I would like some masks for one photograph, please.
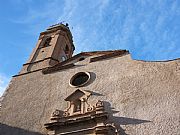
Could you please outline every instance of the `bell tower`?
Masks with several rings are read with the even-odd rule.
[[[60,24],[53,25],[49,27],[46,31],[40,33],[40,35],[35,48],[34,49],[27,63],[23,64],[23,67],[20,73],[21,74],[27,73],[43,69],[54,65],[72,57],[73,52],[75,49],[74,45],[73,44],[72,35],[69,29],[68,24],[65,25],[60,23]]]

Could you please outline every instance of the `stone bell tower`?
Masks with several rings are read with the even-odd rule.
[[[55,65],[56,64],[72,57],[73,52],[75,49],[74,45],[73,44],[72,35],[69,29],[68,24],[64,25],[65,24],[57,24],[51,26],[45,31],[40,33],[40,35],[37,43],[35,48],[32,53],[27,63],[23,64],[23,67],[20,73],[20,74],[24,74],[35,71],[40,70],[44,68],[50,67]]]

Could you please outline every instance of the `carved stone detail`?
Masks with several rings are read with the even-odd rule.
[[[70,115],[66,110],[63,114],[64,117],[68,117]]]
[[[57,109],[53,112],[52,117],[60,117],[61,113],[61,111]]]
[[[67,99],[64,100],[69,102],[69,106],[68,107],[65,111],[61,111],[57,109],[53,112],[50,123],[46,123],[45,126],[51,134],[53,130],[54,135],[60,135],[73,134],[73,135],[77,134],[77,135],[81,134],[86,135],[84,134],[101,135],[117,135],[115,126],[112,125],[114,124],[107,124],[107,120],[109,115],[105,110],[105,106],[103,101],[98,100],[96,104],[93,106],[88,103],[88,99],[91,94],[91,93],[81,90],[78,89],[66,98]],[[77,109],[77,106],[81,108]]]
[[[98,102],[96,104],[96,108],[99,108],[104,106],[104,105],[103,101],[98,100]]]
[[[89,112],[93,111],[93,107],[91,106],[90,106],[87,108],[87,112]]]

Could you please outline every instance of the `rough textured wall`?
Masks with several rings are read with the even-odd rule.
[[[86,65],[81,62],[77,67],[44,75],[40,71],[24,75],[13,78],[12,82],[6,93],[2,103],[0,133],[2,133],[5,128],[16,128],[15,133],[10,130],[6,130],[6,135],[17,135],[22,134],[26,135],[33,134],[37,134],[37,132],[48,133],[44,127],[44,123],[48,123],[52,112],[56,109],[65,110],[68,104],[63,100],[77,89],[69,86],[69,80],[75,73],[83,71],[91,72],[92,76],[91,83],[79,89],[90,91],[94,93],[89,100],[92,104],[99,100],[106,101],[109,111],[112,115],[110,121],[113,121],[119,129],[121,134],[138,135],[143,135],[147,134],[156,135],[156,134],[163,135],[170,135],[168,134],[176,135],[180,134],[179,118],[180,90],[180,61],[176,60],[167,62],[147,62],[132,60],[129,55],[91,63]]]

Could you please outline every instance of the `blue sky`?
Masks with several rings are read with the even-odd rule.
[[[78,53],[82,51],[107,50],[122,49],[126,49],[130,51],[133,59],[144,60],[164,60],[180,58],[180,0],[8,0],[4,1],[1,1],[0,8],[0,41],[1,39],[0,48],[0,96],[7,85],[12,75],[16,74],[20,71],[22,64],[26,62],[36,43],[40,32],[45,30],[49,26],[56,23],[64,21],[69,23],[73,36],[76,49],[75,53]]]

